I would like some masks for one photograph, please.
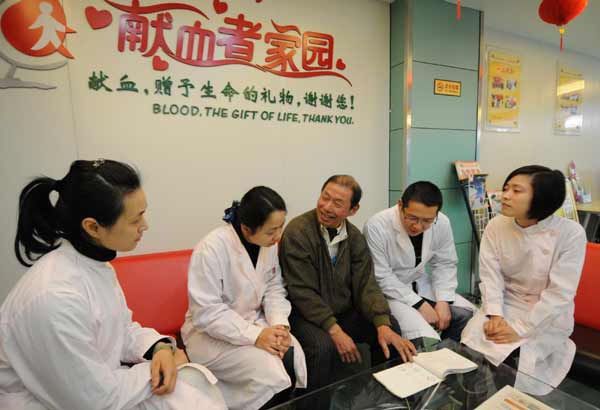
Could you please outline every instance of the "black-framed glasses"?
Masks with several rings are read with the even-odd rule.
[[[412,225],[420,224],[424,227],[428,227],[436,223],[438,219],[438,218],[437,214],[435,218],[420,218],[413,215],[407,214],[402,209],[402,215],[405,221]]]

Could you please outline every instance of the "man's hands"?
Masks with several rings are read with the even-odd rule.
[[[434,308],[438,318],[437,329],[442,331],[448,328],[450,324],[451,318],[451,313],[449,303],[445,301],[437,301]]]
[[[357,348],[352,338],[345,333],[340,326],[336,323],[329,329],[329,333],[343,362],[348,363],[361,362],[362,360],[360,353]]]
[[[281,325],[277,325],[269,327],[263,329],[255,342],[255,346],[281,358],[285,355],[291,344],[291,337],[288,327]]]
[[[439,318],[437,313],[435,309],[427,302],[425,301],[419,308],[418,310],[423,317],[427,322],[428,323],[434,327],[437,327],[439,322]]]
[[[390,357],[389,345],[393,345],[404,361],[412,361],[412,356],[417,354],[415,347],[409,340],[403,338],[392,330],[389,326],[384,326],[377,327],[377,338],[386,359]],[[341,358],[342,362],[347,363],[361,362],[362,358],[353,339],[336,323],[329,329],[329,333]]]
[[[378,341],[384,353],[385,358],[389,360],[390,354],[388,345],[392,344],[397,351],[398,351],[404,362],[413,360],[412,356],[417,354],[416,348],[414,346],[409,340],[403,338],[395,332],[388,326],[382,325],[377,328],[377,333]]]
[[[511,326],[506,322],[502,316],[491,316],[489,320],[484,323],[483,328],[484,333],[487,339],[495,343],[500,344],[504,344],[516,342],[520,340],[521,338]]]
[[[435,307],[433,307],[426,300],[419,308],[418,310],[425,320],[436,329],[441,331],[445,330],[449,327],[451,319],[451,315],[450,306],[447,301],[439,301],[435,303]]]

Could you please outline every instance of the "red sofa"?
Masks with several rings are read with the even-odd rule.
[[[159,333],[175,336],[183,348],[179,334],[188,306],[187,283],[189,262],[192,250],[182,250],[180,251],[166,252],[117,258],[112,262],[125,295],[129,307],[133,313],[133,319],[144,326],[155,328]],[[577,346],[577,353],[569,376],[588,384],[600,387],[600,299],[596,294],[600,288],[600,244],[588,243],[585,262],[575,301],[575,328],[572,338]]]
[[[575,299],[575,328],[571,337],[577,347],[577,352],[569,376],[584,383],[600,389],[600,298],[598,294],[600,287],[600,244],[594,243],[588,243],[586,253],[585,261],[579,285]]]
[[[154,328],[160,333],[177,337],[180,344],[179,332],[184,320],[188,305],[187,283],[189,262],[192,250],[182,250],[116,258],[112,263],[126,298],[127,303],[133,314],[133,320],[139,322],[142,326]]]
[[[587,243],[586,257],[579,285],[575,299],[575,319],[576,323],[593,329],[600,330],[600,301],[598,293],[600,290],[600,244],[596,243]]]

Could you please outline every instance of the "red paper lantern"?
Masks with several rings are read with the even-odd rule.
[[[588,0],[543,0],[539,7],[539,17],[545,22],[559,26],[560,38],[560,49],[563,50],[563,43],[564,25],[565,25],[579,15],[586,7],[588,3]]]

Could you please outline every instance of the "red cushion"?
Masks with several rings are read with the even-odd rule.
[[[187,285],[188,267],[192,250],[176,251],[116,258],[112,263],[124,293],[127,303],[133,314],[133,320],[139,322],[142,326],[154,328],[161,334],[174,335],[178,332],[183,324],[188,305]]]
[[[600,300],[597,293],[600,288],[600,244],[592,243],[588,243],[587,246],[585,261],[580,281],[575,299],[575,320],[578,324],[600,330]]]

